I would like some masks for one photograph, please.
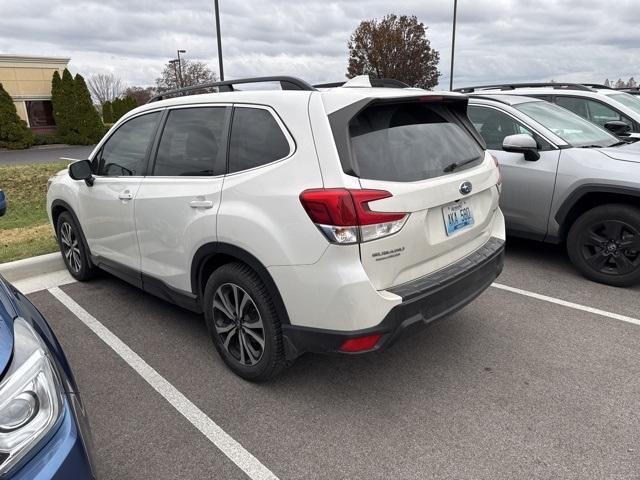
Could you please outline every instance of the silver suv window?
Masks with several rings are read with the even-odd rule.
[[[575,147],[590,146],[608,146],[618,143],[618,139],[604,130],[559,106],[548,102],[535,101],[516,105],[514,107],[551,131],[571,145]]]
[[[351,120],[349,127],[352,161],[361,178],[403,182],[418,181],[436,177],[446,174],[445,168],[454,163],[460,165],[457,171],[475,166],[482,162],[484,155],[483,149],[446,106],[412,102],[407,103],[382,104],[369,106]]]

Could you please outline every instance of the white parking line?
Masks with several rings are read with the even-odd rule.
[[[248,476],[254,480],[279,480],[273,473],[235,440],[202,411],[107,328],[58,287],[54,287],[47,290],[111,348],[184,417],[204,435]]]
[[[640,320],[632,317],[626,316],[587,306],[570,302],[556,298],[521,289],[508,286],[497,283],[491,284],[495,288],[530,297],[536,299],[559,305],[577,310],[586,312],[625,322],[640,326]]]

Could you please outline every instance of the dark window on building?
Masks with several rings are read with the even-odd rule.
[[[53,116],[52,102],[48,100],[42,101],[27,101],[26,105],[29,122],[30,127],[51,127],[56,125]]]
[[[160,115],[160,111],[136,117],[128,121],[118,128],[109,138],[103,146],[99,154],[98,175],[109,176],[142,176],[146,163],[147,152],[152,141]]]
[[[290,154],[290,147],[285,136],[277,122],[270,112],[264,109],[252,108],[235,108],[233,118],[229,151],[229,173],[245,170],[267,164],[285,157]]]
[[[224,146],[223,133],[226,107],[197,107],[170,111],[158,150],[154,170],[154,176],[207,176],[224,174],[225,166],[225,160],[223,156]]]

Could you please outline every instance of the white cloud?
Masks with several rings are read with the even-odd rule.
[[[550,80],[602,82],[605,78],[639,76],[640,52],[636,34],[637,0],[617,0],[615,7],[598,0],[459,0],[455,82],[457,86],[503,81]],[[70,56],[72,69],[86,75],[110,70],[131,84],[152,84],[166,61],[174,56],[176,48],[187,49],[187,57],[206,61],[217,71],[215,27],[212,0],[186,0],[179,2],[164,0],[76,0],[0,0],[0,53]],[[347,61],[347,40],[361,19],[379,18],[388,13],[414,14],[429,27],[428,34],[432,44],[441,54],[442,86],[448,85],[451,32],[452,0],[402,0],[392,3],[387,0],[354,0],[335,2],[316,0],[248,0],[238,1],[220,0],[226,77],[283,74],[300,76],[311,82],[336,81],[344,78]]]

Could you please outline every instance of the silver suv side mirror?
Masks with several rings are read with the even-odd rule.
[[[502,147],[504,151],[518,153],[522,153],[526,161],[536,161],[540,159],[540,155],[538,151],[538,146],[536,140],[531,135],[525,134],[517,134],[513,135],[510,135],[504,138]]]

